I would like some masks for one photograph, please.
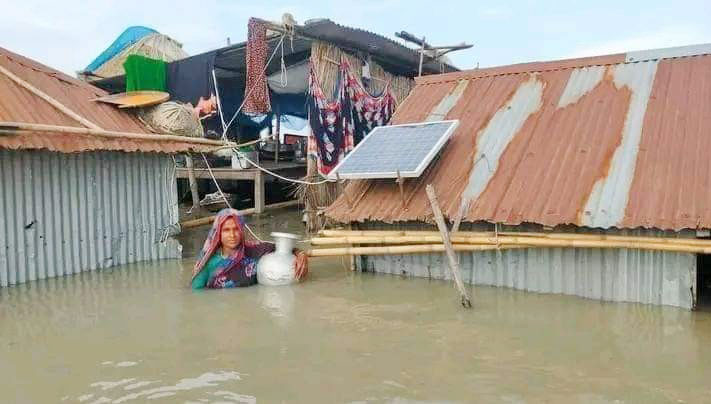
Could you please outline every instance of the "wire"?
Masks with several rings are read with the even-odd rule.
[[[256,86],[252,86],[248,91],[242,103],[233,116],[224,128],[222,136],[223,139],[226,139],[226,135],[229,128],[236,118],[241,111],[252,92]],[[286,35],[282,34],[279,43],[275,47],[270,57],[266,63],[262,75],[265,75],[267,68],[276,54],[284,40],[285,36]]]
[[[223,199],[228,208],[232,209],[232,207],[225,195],[221,189],[216,179],[208,162],[204,153],[201,153],[209,173],[216,186],[218,191],[220,195]],[[265,241],[258,237],[245,222],[244,225],[252,236],[257,240],[263,243],[266,242],[273,244],[273,242],[269,241]]]
[[[327,179],[320,181],[316,182],[312,182],[284,177],[274,172],[260,166],[252,161],[237,149],[234,149],[235,152],[239,154],[241,158],[243,158],[251,164],[260,170],[270,175],[288,182],[307,185],[318,185],[323,184],[329,182],[337,182],[337,180]]]
[[[216,148],[215,150],[219,150],[228,148],[231,149],[249,146],[260,142],[268,140],[275,137],[277,135],[274,134],[267,136],[264,138],[262,138],[247,142],[238,144],[229,144],[222,146]]]

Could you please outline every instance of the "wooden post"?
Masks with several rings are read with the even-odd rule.
[[[261,170],[256,170],[254,181],[254,199],[255,213],[260,214],[264,212],[265,204],[264,176]]]
[[[461,304],[465,307],[472,307],[471,301],[467,294],[461,279],[459,263],[451,242],[449,233],[437,200],[433,186],[430,184],[426,186],[426,190],[437,225],[441,234],[447,257],[448,257],[449,265],[452,275],[461,297]]]
[[[418,77],[422,75],[423,62],[424,58],[425,44],[426,44],[425,39],[426,39],[423,35],[422,41],[422,45],[420,51],[420,56],[418,73]]]
[[[186,163],[186,167],[188,171],[188,175],[189,185],[191,193],[193,206],[192,207],[191,212],[196,212],[199,208],[199,199],[198,188],[196,180],[194,171],[194,167],[192,158],[188,153],[185,156]]]
[[[276,119],[276,123],[275,130],[276,134],[275,137],[276,141],[275,156],[275,165],[278,165],[279,158],[280,140],[280,115],[277,111],[277,113],[275,113]]]

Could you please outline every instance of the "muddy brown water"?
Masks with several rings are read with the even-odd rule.
[[[475,309],[461,309],[451,283],[347,271],[339,259],[311,260],[311,279],[297,286],[274,288],[259,286],[242,289],[192,292],[187,286],[193,259],[131,265],[0,289],[0,402],[41,402],[129,403],[146,402],[263,402],[350,403],[473,402],[510,403],[567,402],[593,403],[626,402],[711,402],[711,314],[638,304],[607,303],[559,295],[543,295],[500,288],[475,287]],[[249,220],[263,237],[273,230],[301,231],[297,212],[285,211]],[[205,226],[182,235],[185,257],[194,257],[206,233]]]

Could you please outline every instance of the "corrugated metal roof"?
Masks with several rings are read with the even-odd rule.
[[[460,125],[438,160],[417,180],[405,184],[407,210],[401,207],[398,185],[385,181],[361,181],[352,184],[346,189],[356,201],[351,209],[342,197],[328,209],[327,215],[342,222],[373,220],[389,222],[426,219],[431,214],[423,185],[433,183],[445,214],[454,218],[462,203],[462,196],[471,198],[464,221],[485,221],[515,225],[528,222],[551,226],[566,224],[599,228],[654,228],[669,230],[711,228],[711,175],[707,153],[711,144],[711,44],[690,47],[551,62],[539,62],[423,77],[396,113],[392,123],[423,122],[455,88],[462,79],[470,82],[445,119],[460,119]]]
[[[306,24],[296,29],[302,34],[344,47],[366,52],[376,57],[380,64],[386,64],[390,68],[399,70],[403,73],[417,74],[420,56],[419,51],[405,46],[387,37],[365,30],[338,24],[328,19],[321,19]],[[457,71],[457,68],[446,63],[432,60],[426,56],[423,65],[423,72],[427,73],[440,72],[450,72]]]
[[[90,100],[106,95],[106,92],[91,85],[0,47],[0,65],[12,73],[68,107],[76,113],[105,130],[138,133],[150,133],[144,125],[131,113],[119,110],[113,106]],[[17,149],[46,149],[65,153],[98,150],[157,152],[171,153],[192,150],[205,152],[212,147],[190,143],[189,138],[185,142],[130,140],[111,140],[91,135],[62,134],[61,133],[26,133],[14,135],[0,135],[0,148]],[[0,73],[0,121],[76,127],[82,127],[79,123],[58,110],[47,102],[16,83],[5,75]]]

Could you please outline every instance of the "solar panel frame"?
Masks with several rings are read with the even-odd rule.
[[[398,178],[398,171],[385,171],[375,172],[371,171],[358,173],[359,172],[350,172],[340,173],[339,170],[353,156],[357,156],[358,150],[363,147],[371,136],[378,131],[388,130],[389,128],[402,127],[419,127],[437,124],[449,124],[448,128],[439,138],[420,162],[414,170],[399,171],[399,177],[406,178],[416,178],[420,176],[449,139],[452,135],[458,126],[460,120],[445,120],[443,121],[433,121],[382,126],[374,128],[328,175],[328,179],[335,179],[339,178],[346,179],[369,179]]]

